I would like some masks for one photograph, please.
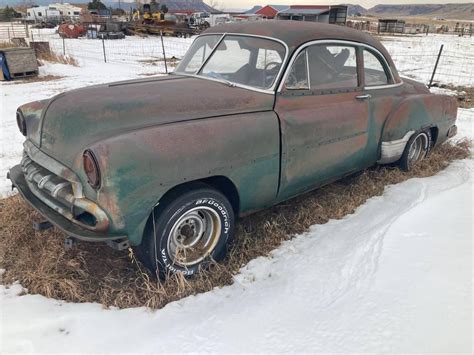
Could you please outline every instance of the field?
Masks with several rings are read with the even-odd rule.
[[[18,132],[15,120],[15,108],[25,102],[43,99],[70,89],[112,81],[160,74],[163,70],[157,39],[143,39],[135,43],[117,42],[107,64],[96,50],[97,41],[77,40],[69,43],[71,56],[77,58],[78,66],[44,62],[38,80],[1,83],[0,154],[0,226],[1,308],[1,352],[284,352],[434,352],[467,353],[472,350],[472,193],[474,165],[468,143],[459,139],[473,140],[474,110],[472,106],[473,69],[471,56],[474,39],[432,35],[383,39],[402,75],[428,82],[440,44],[445,43],[445,59],[440,60],[439,73],[434,91],[465,97],[458,115],[459,133],[452,142],[433,152],[429,161],[412,174],[404,174],[396,169],[373,169],[240,221],[237,242],[228,260],[216,268],[214,275],[205,275],[196,280],[173,280],[161,285],[147,278],[128,253],[113,252],[101,246],[81,244],[71,251],[62,249],[60,232],[35,233],[31,227],[32,211],[11,190],[5,177],[7,169],[21,159],[23,137]],[[176,57],[190,44],[188,39],[167,39],[167,52]],[[126,45],[143,49],[127,56]]]

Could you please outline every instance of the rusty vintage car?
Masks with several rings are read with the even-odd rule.
[[[233,237],[235,218],[268,207],[375,164],[397,163],[407,171],[426,156],[431,149],[456,134],[457,103],[452,97],[431,94],[425,85],[408,79],[401,79],[389,54],[379,41],[365,33],[334,25],[286,21],[266,21],[259,23],[230,24],[213,27],[197,37],[173,73],[167,76],[119,82],[74,90],[46,100],[22,105],[17,112],[18,129],[26,136],[22,163],[10,169],[9,178],[26,200],[52,223],[74,238],[89,241],[114,241],[115,245],[134,247],[143,263],[162,276],[170,272],[191,275],[214,260],[222,260]]]

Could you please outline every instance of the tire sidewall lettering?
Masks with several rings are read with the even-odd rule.
[[[192,200],[184,204],[177,209],[168,220],[163,231],[168,235],[165,237],[159,238],[158,253],[156,262],[161,265],[164,270],[168,270],[172,273],[180,273],[186,276],[190,276],[196,273],[200,267],[205,265],[210,261],[209,257],[197,264],[186,267],[174,264],[167,251],[167,242],[171,228],[178,218],[187,211],[198,206],[205,206],[216,211],[221,221],[222,227],[221,235],[215,249],[211,252],[210,257],[213,258],[213,254],[217,251],[218,247],[222,247],[222,243],[226,244],[230,234],[232,225],[228,211],[225,205],[224,205],[213,197],[205,197]]]

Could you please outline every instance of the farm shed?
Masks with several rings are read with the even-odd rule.
[[[378,29],[378,33],[388,32],[389,33],[404,33],[405,29],[405,22],[404,20],[394,19],[380,19],[379,22]]]
[[[34,48],[5,48],[0,50],[0,56],[2,56],[11,79],[29,76],[33,76],[38,74],[38,67]]]
[[[288,6],[290,5],[267,5],[255,12],[255,14],[257,14],[263,16],[263,18],[270,19],[274,19],[277,15],[279,11],[287,10],[286,9],[290,7]]]

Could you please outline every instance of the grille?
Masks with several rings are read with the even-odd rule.
[[[29,156],[25,153],[21,163],[23,173],[31,191],[41,200],[50,207],[61,214],[70,219],[74,217],[73,211],[74,209],[74,197],[72,189],[72,184],[68,181],[56,175],[38,164],[28,157]]]
[[[93,231],[104,231],[108,229],[109,224],[109,220],[105,212],[94,202],[83,197],[75,197],[72,183],[47,169],[30,158],[25,151],[21,164],[25,179],[32,193],[44,203],[57,212],[73,222]]]

